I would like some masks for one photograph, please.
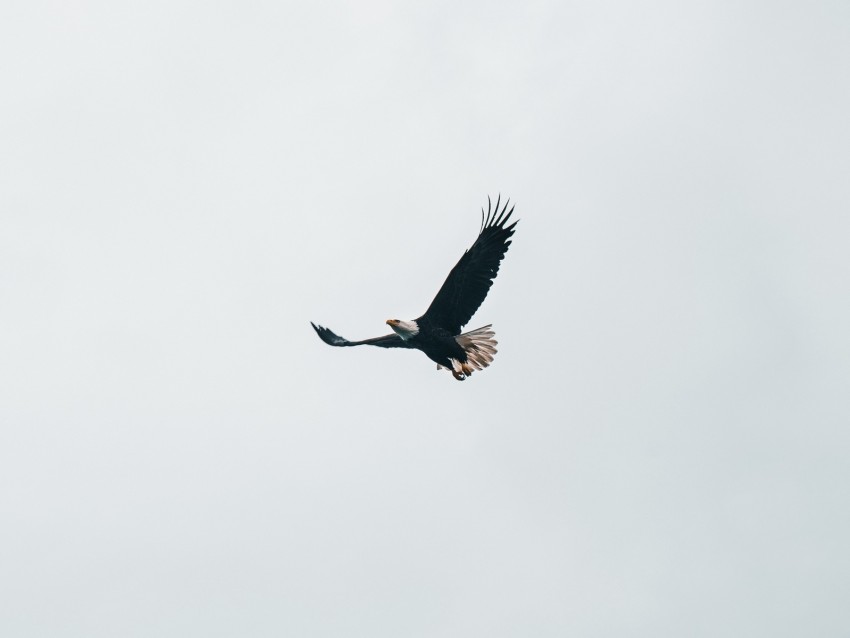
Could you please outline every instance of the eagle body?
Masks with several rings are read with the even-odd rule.
[[[517,222],[507,225],[514,209],[507,210],[508,202],[500,209],[500,198],[493,209],[488,198],[487,214],[482,210],[481,230],[473,245],[463,255],[451,271],[429,307],[422,316],[408,321],[393,319],[385,321],[393,330],[392,334],[359,341],[350,341],[319,325],[311,324],[321,339],[329,345],[341,347],[368,345],[387,348],[419,349],[437,365],[438,369],[448,369],[457,380],[464,380],[475,370],[481,370],[491,364],[497,351],[495,334],[489,325],[464,333],[461,332],[486,297],[509,246]]]
[[[422,324],[416,321],[419,326],[419,332],[406,340],[411,347],[421,350],[430,359],[443,367],[451,368],[451,359],[455,359],[463,363],[467,362],[467,354],[454,335],[443,327],[432,325],[428,320],[423,320]]]

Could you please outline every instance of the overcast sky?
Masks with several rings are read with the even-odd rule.
[[[4,2],[0,16],[0,636],[17,637],[602,637],[647,636],[752,637],[846,636],[850,626],[850,85],[850,5],[846,2],[252,2],[80,2]],[[492,323],[501,346],[493,366],[460,384],[418,352],[329,348],[314,335],[311,319],[353,340],[385,334],[385,319],[418,317],[478,231],[481,206],[500,193],[516,202],[520,223],[495,286],[468,328]]]

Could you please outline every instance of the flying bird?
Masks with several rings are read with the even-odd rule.
[[[499,211],[500,197],[492,209],[489,197],[487,214],[482,210],[481,229],[474,243],[463,255],[454,267],[424,314],[413,320],[390,319],[386,321],[394,332],[384,336],[353,342],[339,336],[327,328],[311,323],[320,338],[329,345],[342,347],[368,345],[386,348],[404,348],[421,350],[441,369],[449,370],[456,380],[464,380],[475,371],[488,367],[495,357],[497,343],[491,324],[465,333],[460,333],[485,299],[507,251],[517,222],[507,225],[515,208],[507,210],[509,199]]]

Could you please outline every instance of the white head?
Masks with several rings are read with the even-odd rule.
[[[404,340],[407,340],[419,333],[419,328],[416,322],[412,320],[410,321],[406,321],[394,319],[390,319],[385,322]]]

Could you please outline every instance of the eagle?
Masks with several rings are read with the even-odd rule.
[[[318,336],[328,345],[340,347],[368,345],[386,348],[403,348],[420,350],[437,365],[438,370],[447,369],[456,380],[463,381],[476,370],[481,370],[489,366],[495,356],[497,342],[491,324],[461,334],[461,329],[467,324],[485,299],[499,270],[500,264],[508,249],[517,221],[507,226],[515,207],[508,210],[509,198],[500,209],[500,196],[493,208],[489,196],[487,213],[482,210],[480,231],[475,241],[453,268],[424,314],[413,320],[390,319],[386,322],[394,332],[387,335],[359,341],[349,341],[325,327],[311,323]]]

